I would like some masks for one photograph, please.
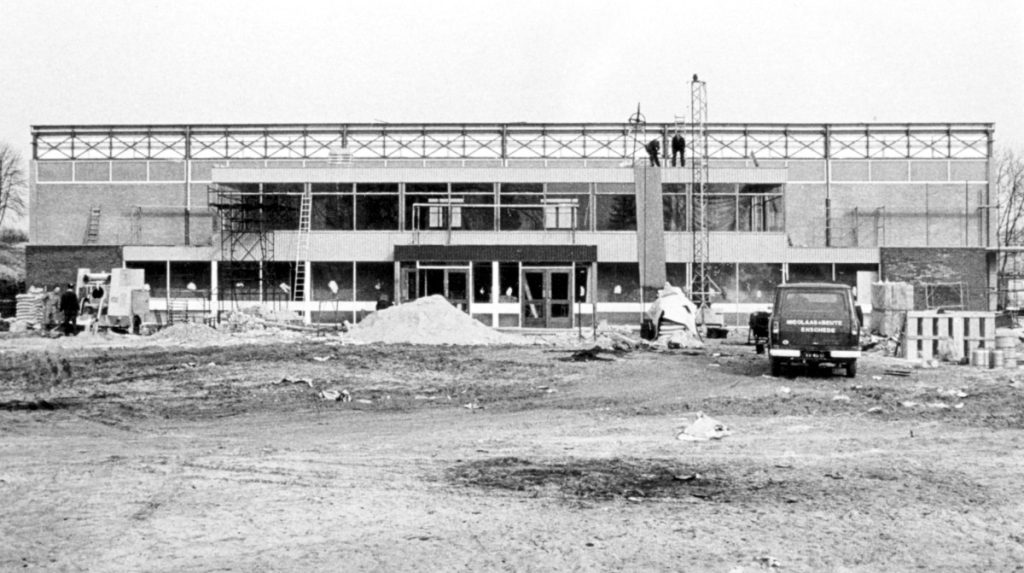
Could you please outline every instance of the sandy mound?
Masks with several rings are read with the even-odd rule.
[[[347,337],[354,342],[408,343],[415,344],[486,345],[503,344],[519,345],[531,343],[524,337],[502,333],[490,328],[454,307],[440,295],[434,295],[373,313],[354,326]]]
[[[150,339],[182,344],[203,344],[223,340],[223,335],[215,329],[204,324],[196,323],[176,323],[161,330],[151,336]]]

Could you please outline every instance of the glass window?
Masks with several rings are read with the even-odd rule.
[[[782,263],[740,263],[739,268],[739,303],[759,303],[768,304],[772,302],[775,288],[782,283]]]
[[[823,264],[800,264],[790,263],[789,270],[788,282],[792,283],[801,282],[832,282],[832,265],[827,263]]]
[[[506,195],[531,194],[543,194],[544,188],[543,184],[537,183],[502,183],[499,188],[502,199]]]
[[[321,300],[330,301],[334,300],[345,301],[353,301],[353,262],[311,262],[312,278],[312,293],[313,300]]]
[[[711,283],[710,287],[712,294],[710,302],[714,303],[719,302],[734,303],[738,301],[737,283],[737,265],[734,263],[712,263],[706,266]]]
[[[493,194],[467,194],[459,196],[453,196],[453,201],[458,201],[463,206],[453,209],[458,212],[459,224],[457,228],[464,230],[481,231],[493,231],[495,226],[494,219]]]
[[[736,184],[707,184],[705,188],[704,213],[709,231],[736,231]],[[693,219],[692,224],[694,229],[701,229],[698,209],[694,209],[692,215]],[[694,195],[695,204],[699,197]]]
[[[218,281],[220,296],[225,300],[234,299],[259,300],[260,264],[256,261],[221,261],[218,265]]]
[[[673,286],[684,288],[687,283],[687,263],[666,263],[666,280]]]
[[[355,292],[357,301],[378,301],[385,295],[390,302],[393,295],[394,287],[394,266],[392,262],[356,262],[356,285]]]
[[[397,230],[399,226],[399,200],[398,193],[392,194],[356,194],[356,230]]]
[[[473,302],[482,303],[491,303],[492,279],[492,264],[488,262],[486,263],[474,263],[472,266],[474,295],[473,296]]]
[[[125,263],[126,268],[139,269],[143,269],[144,273],[144,283],[150,286],[150,294],[151,298],[166,297],[166,285],[167,273],[166,262],[162,261],[138,261]]]
[[[170,279],[170,287],[173,293],[177,294],[180,291],[204,291],[209,292],[211,285],[210,262],[184,262],[172,261],[170,269],[171,274]]]
[[[639,265],[635,263],[598,263],[598,302],[640,302]]]
[[[430,208],[428,204],[439,201],[444,202],[448,192],[448,186],[444,183],[410,183],[405,186],[404,207],[405,230],[423,230],[431,228],[429,224],[430,220]]]
[[[505,194],[503,185],[503,192],[500,199],[502,206],[500,210],[500,230],[506,231],[527,230],[543,230],[545,221],[545,211],[541,204],[543,200],[543,195],[519,194]],[[515,205],[530,205],[528,206],[516,207]]]
[[[607,230],[620,231],[636,230],[637,226],[636,217],[636,204],[635,195],[597,195],[596,200],[596,230],[601,231]]]
[[[255,198],[257,203],[263,203],[264,230],[276,230],[297,231],[299,227],[299,211],[301,200],[301,185],[298,194],[285,195],[273,190],[273,186],[266,186],[262,198]]]
[[[500,263],[499,268],[499,282],[501,291],[499,297],[499,301],[504,303],[511,302],[518,302],[519,298],[519,265],[516,263]]]
[[[780,232],[784,230],[783,203],[782,187],[778,185],[749,184],[740,186],[738,201],[738,230],[750,232]]]
[[[687,199],[686,194],[664,194],[662,198],[663,204],[664,226],[664,231],[687,231],[686,223]]]
[[[264,295],[264,300],[271,301],[286,301],[292,299],[291,289],[294,281],[295,273],[295,262],[286,262],[278,261],[276,262],[266,262],[263,267],[264,281],[265,286]]]
[[[589,289],[589,265],[577,263],[575,270],[575,296],[574,301],[584,303],[591,301]]]
[[[340,230],[349,231],[354,229],[354,196],[350,195],[314,195],[312,199],[311,230]]]
[[[635,183],[595,183],[595,192],[598,194],[622,194],[635,195]]]

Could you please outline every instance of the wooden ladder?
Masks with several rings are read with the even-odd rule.
[[[101,210],[100,206],[92,206],[89,217],[87,228],[87,232],[85,240],[85,244],[94,244],[98,242],[99,228]]]
[[[304,301],[308,278],[306,274],[306,263],[309,258],[309,251],[311,228],[311,219],[312,203],[311,186],[307,186],[300,201],[299,226],[299,232],[297,240],[295,275],[292,292],[294,301]]]

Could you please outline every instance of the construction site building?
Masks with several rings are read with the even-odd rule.
[[[920,304],[988,310],[996,304],[993,124],[708,124],[702,217],[695,217],[694,152],[688,125],[685,167],[671,161],[670,142],[679,123],[645,123],[641,136],[634,124],[391,124],[34,126],[30,175],[30,244],[27,249],[27,283],[42,287],[74,281],[77,269],[144,268],[153,311],[186,310],[214,316],[242,305],[273,304],[316,321],[358,320],[386,297],[390,304],[438,293],[488,326],[567,329],[600,321],[635,324],[662,280],[687,287],[693,283],[697,239],[711,286],[710,305],[730,325],[746,325],[749,313],[766,308],[775,286],[784,282],[835,281],[858,287],[859,302],[869,303],[871,281],[910,281],[920,289]],[[661,140],[661,167],[650,166],[640,138]]]

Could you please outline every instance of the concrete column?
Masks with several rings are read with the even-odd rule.
[[[491,292],[490,301],[494,306],[500,302],[500,263],[497,261],[491,261],[492,271]],[[492,326],[497,328],[499,320],[499,313],[496,307],[492,307]]]
[[[211,290],[210,301],[211,306],[210,313],[210,318],[216,320],[219,316],[219,288],[218,265],[218,261],[213,259],[210,263],[211,280],[210,285]]]
[[[311,304],[312,300],[311,261],[307,260],[302,262],[304,266],[305,278],[305,282],[303,296],[303,301],[305,308],[303,312],[304,323],[309,325],[312,321],[312,315]]]

